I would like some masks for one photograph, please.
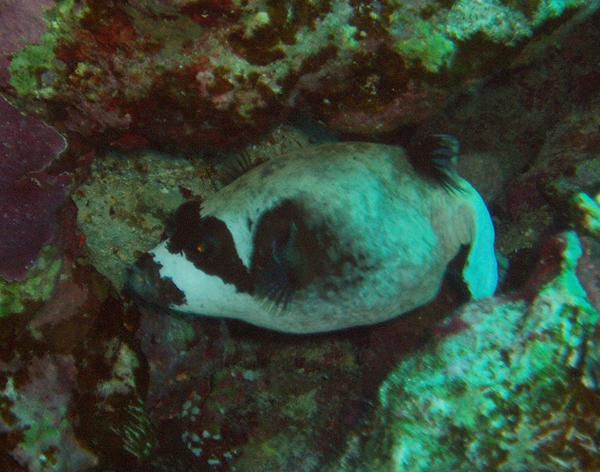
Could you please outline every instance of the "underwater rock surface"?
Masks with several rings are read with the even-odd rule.
[[[199,196],[211,190],[210,176],[207,164],[199,160],[193,161],[172,158],[155,152],[144,152],[134,159],[115,153],[97,161],[92,166],[92,177],[74,193],[72,198],[77,206],[78,223],[86,238],[92,264],[117,287],[122,287],[126,277],[125,272],[133,263],[138,255],[151,247],[159,239],[168,215],[186,200],[183,194]]]
[[[599,465],[600,402],[599,365],[600,345],[600,312],[589,300],[598,293],[587,293],[578,276],[581,269],[587,272],[587,277],[598,278],[600,258],[597,242],[583,240],[571,231],[548,241],[536,273],[523,292],[468,305],[438,327],[442,336],[426,348],[402,361],[381,386],[374,422],[356,457],[369,470],[454,470],[458,471],[481,470],[515,471],[522,470],[590,470]],[[589,244],[595,244],[592,265],[582,266],[589,257]]]
[[[3,91],[21,98],[74,138],[79,134],[108,143],[126,133],[143,137],[155,147],[188,148],[239,145],[256,137],[294,109],[303,109],[335,130],[368,135],[391,131],[401,125],[418,124],[442,108],[452,92],[509,64],[527,42],[542,33],[545,25],[561,23],[558,19],[589,3],[583,0],[525,2],[481,0],[400,2],[395,0],[362,3],[348,0],[331,0],[283,2],[263,1],[138,1],[125,3],[61,0],[47,14],[47,31],[43,36],[29,35],[34,43],[13,54],[10,66],[10,87],[3,87]],[[11,9],[2,9],[0,15],[11,15]]]

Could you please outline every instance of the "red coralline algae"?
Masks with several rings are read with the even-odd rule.
[[[62,204],[66,197],[70,179],[67,175],[51,176],[44,172],[53,159],[65,149],[66,143],[63,137],[52,128],[37,119],[24,115],[0,97],[0,228],[0,277],[9,280],[23,280],[43,245],[50,241],[54,233],[53,223],[56,211]]]
[[[47,325],[54,326],[76,316],[89,297],[89,292],[87,287],[80,285],[73,281],[73,275],[71,270],[67,269],[63,273],[57,285],[53,296],[36,314],[30,323],[29,328],[35,331],[46,327]]]

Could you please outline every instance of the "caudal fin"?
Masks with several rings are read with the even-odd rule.
[[[495,292],[498,282],[498,270],[494,247],[495,233],[492,220],[484,201],[475,189],[471,187],[472,191],[473,225],[472,231],[473,236],[463,271],[463,278],[473,299],[477,300],[492,296]]]

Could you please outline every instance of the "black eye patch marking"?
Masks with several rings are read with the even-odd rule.
[[[286,200],[277,207],[265,214],[258,223],[255,235],[254,248],[251,263],[251,273],[256,293],[260,296],[267,299],[284,308],[293,298],[295,293],[313,283],[319,281],[325,290],[338,288],[341,283],[346,287],[360,283],[363,278],[363,271],[369,269],[365,255],[361,254],[353,254],[351,248],[342,247],[339,238],[329,225],[323,222],[318,225],[309,225],[307,212],[296,202]]]
[[[248,271],[238,256],[233,238],[229,230],[223,221],[211,216],[202,218],[200,212],[200,202],[189,202],[182,205],[177,211],[173,220],[173,226],[170,238],[167,242],[167,249],[171,254],[183,253],[188,260],[193,263],[195,267],[207,274],[218,276],[225,282],[234,285],[239,292],[251,293],[253,285]]]
[[[191,200],[179,206],[177,209],[167,220],[163,235],[163,239],[173,236],[176,233],[177,229],[191,225],[195,220],[200,218],[201,201],[195,200]]]

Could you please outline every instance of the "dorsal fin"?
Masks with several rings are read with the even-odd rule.
[[[446,134],[434,134],[414,140],[409,146],[407,150],[409,159],[414,167],[420,174],[434,182],[438,183],[448,190],[456,190],[460,188],[457,178],[456,167],[458,163],[460,147],[458,139],[452,135]]]

